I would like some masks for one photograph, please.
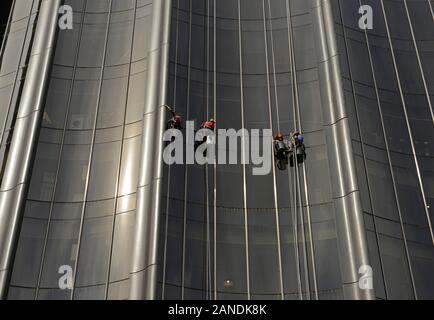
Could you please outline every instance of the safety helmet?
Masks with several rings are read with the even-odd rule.
[[[215,123],[216,121],[214,119],[210,119],[209,122]]]
[[[302,135],[298,135],[297,137],[298,141],[303,142],[304,141],[304,137]]]
[[[275,140],[283,140],[284,138],[283,134],[280,133],[275,136]]]

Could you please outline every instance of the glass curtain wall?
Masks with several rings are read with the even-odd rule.
[[[288,135],[296,129],[302,130],[308,142],[308,158],[306,164],[297,170],[280,171],[275,169],[267,176],[253,176],[251,165],[178,165],[166,166],[163,193],[160,268],[160,293],[162,299],[323,299],[342,298],[342,284],[340,272],[327,152],[322,120],[313,28],[309,1],[263,0],[175,0],[173,6],[170,69],[169,101],[184,118],[196,122],[196,128],[204,119],[215,118],[219,129],[268,129]],[[239,139],[237,149],[240,160],[242,147]]]
[[[164,166],[159,247],[159,298],[164,299],[338,299],[343,297],[329,159],[331,145],[327,145],[322,112],[315,31],[311,2],[304,0],[173,0],[168,92],[168,103],[187,120],[194,121],[197,128],[205,119],[216,118],[218,129],[247,129],[250,137],[253,129],[270,129],[275,134],[300,130],[306,138],[307,159],[304,165],[282,171],[274,167],[268,176],[252,175],[253,165],[240,163],[244,143],[225,148],[237,148],[238,164]],[[74,29],[59,31],[45,105],[9,290],[9,299],[128,299],[130,260],[135,220],[137,180],[142,142],[143,112],[147,83],[147,56],[152,29],[152,0],[65,0],[74,10]],[[429,67],[433,64],[433,5],[431,0],[332,0],[347,112],[351,123],[351,134],[377,299],[434,299],[434,229],[434,161],[434,76]],[[0,175],[2,179],[33,40],[41,0],[15,0],[0,58]],[[364,4],[373,7],[374,29],[359,29],[359,7]],[[59,289],[60,267],[70,268],[75,275],[71,291]],[[249,151],[263,153],[262,147],[249,144]]]
[[[430,67],[433,62],[434,29],[431,2],[423,0],[333,0],[347,106],[352,122],[352,136],[365,215],[365,222],[371,260],[373,264],[376,296],[380,299],[434,299],[434,277],[430,271],[434,268],[433,226],[434,168],[434,140],[433,111],[434,81]],[[374,15],[374,29],[365,31],[358,27],[358,9],[362,4],[371,5]]]
[[[151,32],[152,12],[152,0],[106,0],[102,1],[86,0],[64,2],[74,7],[74,30],[59,31],[54,64],[52,70],[43,120],[24,215],[13,271],[9,293],[9,299],[128,299],[129,284],[131,237],[134,231],[139,152],[142,141],[142,123],[145,94],[148,44]],[[61,266],[71,267],[75,275],[72,290],[59,290],[59,278],[64,274],[58,272]]]

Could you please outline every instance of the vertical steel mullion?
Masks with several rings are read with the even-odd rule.
[[[187,215],[188,189],[188,165],[186,162],[185,166],[184,179],[184,192],[183,225],[183,239],[182,258],[181,291],[181,300],[184,300],[185,294],[185,271],[186,249],[186,243]],[[188,66],[188,71],[187,82],[188,80],[187,89],[187,106],[186,119],[189,119],[190,113],[190,106],[191,92],[190,94],[191,86],[191,64],[192,42],[192,19],[193,15],[192,12],[193,8],[192,1],[194,0],[189,0],[190,5],[189,38]]]
[[[206,275],[206,299],[209,300],[211,299],[211,289],[212,285],[211,276],[211,262],[210,231],[210,211],[209,204],[210,206],[209,188],[209,166],[210,165],[206,164],[205,174],[206,200]],[[210,0],[207,0],[205,6],[206,4],[206,19],[203,23],[207,25],[205,29],[206,33],[205,41],[206,45],[206,100],[207,120],[209,117],[210,109],[210,103],[209,99],[210,95],[210,34]]]
[[[86,177],[85,189],[83,198],[84,200],[81,213],[79,234],[78,236],[77,251],[76,258],[74,266],[74,276],[73,287],[71,291],[71,300],[73,300],[76,287],[78,271],[77,269],[78,267],[80,252],[85,216],[86,207],[89,185],[91,170],[93,159],[93,154],[95,145],[96,137],[98,115],[101,101],[101,96],[105,70],[105,63],[107,55],[107,49],[109,34],[111,19],[113,3],[114,0],[110,0],[109,11],[107,14],[107,24],[104,43],[104,52],[102,60],[99,85],[97,97],[96,107],[92,137],[89,156],[88,167]]]
[[[301,234],[303,241],[303,256],[304,260],[305,278],[307,299],[311,301],[311,293],[310,284],[308,256],[307,241],[305,227],[305,223],[303,205],[303,201],[302,197],[301,190],[300,174],[298,166],[299,165],[296,152],[295,150],[294,155],[295,176],[296,182],[296,190],[298,190],[297,195],[297,199],[299,202],[299,212],[301,221]],[[307,205],[307,210],[309,208]]]
[[[213,234],[214,240],[214,288],[214,300],[217,300],[218,295],[217,292],[217,165],[215,162],[213,176],[214,174],[214,189],[213,193],[214,199],[213,198],[214,222],[214,236]],[[217,121],[217,59],[216,55],[217,41],[217,0],[214,0],[214,15],[213,20],[214,24],[213,35],[213,67],[214,71],[213,86],[213,92],[214,94],[213,99],[213,103],[215,120]]]
[[[162,289],[161,296],[162,300],[165,300],[166,275],[167,254],[168,236],[169,217],[170,199],[171,165],[168,165],[167,191],[166,193],[167,197],[166,202],[166,211],[165,232],[164,236],[165,236],[164,242],[163,261],[163,270]],[[175,43],[175,64],[174,62],[175,68],[174,82],[173,95],[173,103],[172,107],[174,111],[176,111],[177,101],[177,85],[178,63],[178,52],[179,30],[179,0],[177,0],[176,32]]]
[[[307,256],[307,241],[305,233],[305,226],[304,213],[301,192],[301,188],[300,175],[298,165],[296,149],[294,155],[295,177],[297,182],[296,186],[299,190],[298,194],[298,198],[300,205],[300,212],[302,232],[304,260],[306,289],[308,299],[311,300],[308,259]],[[296,67],[294,43],[292,24],[292,20],[291,18],[290,31],[290,49],[292,58],[293,80],[293,85],[295,97],[294,112],[294,118],[295,130],[297,130],[299,124],[301,131],[301,123],[298,88],[298,83]],[[305,184],[306,207],[308,219],[308,225],[311,244],[311,248],[313,248],[311,227],[310,222],[310,214],[309,199],[307,190],[305,166],[303,165],[304,180]],[[318,300],[318,293],[316,279],[315,268],[313,267],[314,285],[316,297]],[[314,265],[315,262],[312,250],[311,249],[312,263]],[[291,14],[291,7],[288,3],[289,11]]]
[[[341,5],[341,0],[339,0],[339,9],[341,17],[344,39],[346,54],[348,58],[348,65],[351,81],[351,85],[353,93],[353,98],[355,106],[355,112],[357,123],[358,129],[358,133],[360,138],[361,144],[362,155],[365,168],[365,177],[367,181],[368,194],[371,208],[372,212],[373,222],[375,235],[377,244],[377,248],[379,256],[381,273],[383,280],[385,292],[386,299],[388,299],[388,293],[386,281],[384,281],[385,278],[383,258],[381,253],[381,249],[379,237],[377,229],[377,220],[373,203],[373,198],[369,173],[367,162],[367,158],[365,148],[364,138],[363,138],[357,100],[355,86],[351,64],[349,60],[350,59],[350,55],[348,47],[348,42],[347,33],[344,20],[344,17]],[[384,125],[382,125],[382,128],[386,145],[387,145],[387,137],[384,131]],[[399,211],[399,204],[396,197],[395,198],[396,204]],[[374,90],[376,90],[376,81],[374,85]],[[374,78],[374,70],[372,69],[372,73]],[[372,64],[370,62],[370,67],[372,68]],[[368,53],[369,55],[369,48],[367,48]],[[386,151],[388,154],[388,146]],[[379,101],[376,105],[379,106]],[[359,0],[359,4],[362,5],[360,1]],[[365,43],[369,46],[368,42]]]
[[[293,178],[289,169],[288,172],[289,185],[293,198],[290,200],[293,201],[294,210],[292,218],[294,238],[295,256],[296,261],[297,277],[297,281],[299,293],[299,299],[303,300],[302,290],[301,269],[301,265],[299,248],[298,231],[297,199],[296,197],[297,190],[295,180],[295,174]],[[293,61],[294,59],[292,49],[292,23],[291,10],[289,0],[286,0],[286,6],[288,41],[288,50],[290,60],[291,76],[292,103],[292,105],[295,110],[296,98],[294,75],[293,75],[296,71]],[[294,126],[296,120],[294,115]]]
[[[247,291],[248,300],[251,300],[250,283],[249,253],[248,230],[248,220],[247,197],[247,188],[246,169],[245,148],[244,144],[245,138],[245,134],[244,130],[245,126],[244,111],[244,90],[243,67],[242,33],[241,14],[241,0],[238,0],[238,15],[239,37],[239,52],[240,74],[240,89],[241,93],[240,97],[241,107],[241,119],[243,132],[242,137],[241,149],[243,162],[243,185],[244,215],[245,239],[246,245],[245,249],[246,255],[246,269]]]
[[[319,301],[315,259],[313,237],[310,207],[310,203],[307,182],[307,176],[305,164],[302,165],[303,182],[304,192],[306,200],[306,213],[310,246],[308,245],[305,233],[304,213],[301,193],[302,189],[300,178],[300,174],[298,165],[297,160],[297,156],[295,156],[296,171],[296,175],[300,192],[300,206],[302,222],[302,231],[305,244],[305,249],[307,252],[309,246],[309,252],[311,257],[312,267],[312,273],[314,289],[315,299]],[[294,87],[296,95],[297,120],[299,124],[299,129],[301,133],[302,131],[301,114],[300,110],[298,88],[298,81],[296,71],[295,51],[294,46],[294,41],[291,42],[292,46],[294,70]],[[308,294],[308,298],[311,299],[310,285],[309,274],[307,273]],[[309,273],[309,264],[306,251],[305,255],[306,267]]]
[[[36,154],[43,110],[46,98],[51,69],[54,58],[54,50],[57,34],[56,30],[57,14],[57,7],[61,1],[54,0],[50,2],[32,2],[31,7],[35,12],[34,17],[33,31],[30,37],[27,36],[32,15],[30,14],[26,30],[24,45],[29,38],[27,55],[23,69],[26,70],[22,85],[19,100],[14,112],[11,133],[10,131],[11,141],[8,147],[9,157],[5,163],[5,174],[2,187],[5,191],[1,200],[4,207],[0,219],[4,218],[6,223],[10,228],[3,236],[4,247],[1,248],[4,254],[2,276],[0,295],[6,298],[11,280],[13,265],[19,239],[26,201],[31,175],[32,162]],[[31,89],[37,81],[42,85],[34,93]],[[21,65],[22,57],[24,48],[22,48],[19,65]],[[28,137],[23,141],[17,141],[24,137]],[[42,67],[37,69],[42,62]],[[39,101],[32,103],[34,99]]]
[[[272,166],[273,184],[273,193],[275,210],[276,228],[277,245],[278,255],[279,279],[280,289],[281,294],[281,298],[283,301],[285,296],[284,293],[283,279],[282,256],[281,244],[280,231],[280,221],[279,217],[278,196],[277,187],[276,170],[274,165]],[[266,13],[265,0],[262,1],[263,7],[263,18],[265,54],[266,72],[267,81],[268,103],[269,122],[271,130],[273,131],[272,106],[270,80],[269,60],[268,47],[267,32]],[[272,51],[272,58],[274,63],[274,51]],[[272,152],[274,151],[273,145],[271,145]],[[270,12],[270,25],[271,23],[271,10]],[[276,121],[279,122],[279,116]],[[270,29],[272,31],[272,25]],[[275,69],[274,72],[275,77]],[[272,39],[272,32],[271,37]]]
[[[64,147],[65,138],[66,136],[67,126],[69,119],[69,115],[72,98],[73,89],[77,71],[77,66],[80,49],[84,23],[85,11],[87,0],[84,0],[82,9],[83,11],[80,23],[80,28],[77,40],[77,45],[74,56],[74,62],[67,100],[67,105],[66,112],[62,134],[60,147],[58,159],[56,167],[55,182],[54,180],[52,199],[50,202],[50,205],[48,218],[44,240],[42,255],[40,264],[39,269],[36,289],[35,296],[35,300],[37,300],[39,295],[40,285],[41,285],[43,268],[44,266],[49,234],[51,225],[53,211],[59,174]]]
[[[312,274],[313,278],[314,290],[316,300],[319,300],[318,291],[318,285],[316,269],[315,251],[314,246],[312,226],[311,218],[310,205],[310,199],[308,191],[307,176],[305,164],[303,164],[303,177],[305,193],[306,201],[307,219],[309,236],[310,244],[310,252],[312,263]],[[302,131],[301,119],[300,112],[299,102],[298,87],[298,83],[296,71],[296,66],[294,46],[294,42],[292,39],[291,44],[291,49],[293,53],[292,62],[294,65],[294,88],[296,96],[297,101],[295,105],[298,109],[298,120],[300,127],[300,131]],[[292,26],[291,24],[291,36],[292,34]]]
[[[170,39],[172,16],[172,0],[153,1],[152,36],[148,53],[148,60],[147,83],[151,84],[148,88],[144,105],[143,124],[144,133],[152,135],[152,137],[142,141],[137,199],[137,210],[132,256],[130,293],[129,298],[133,300],[148,299],[153,300],[157,298],[158,284],[160,242],[159,237],[161,222],[161,198],[163,174],[163,154],[164,144],[163,139],[168,95],[167,88],[168,82]]]
[[[433,6],[431,2],[431,0],[427,0],[429,5],[430,11],[434,22],[434,13]]]
[[[306,200],[306,212],[308,228],[308,233],[310,244],[309,248],[310,248],[309,252],[311,257],[312,269],[312,273],[314,289],[315,299],[319,301],[318,291],[318,287],[316,269],[316,262],[314,250],[313,234],[312,227],[310,206],[310,198],[308,192],[307,178],[307,174],[305,164],[302,165],[303,180],[303,184]],[[300,132],[302,129],[300,121]]]
[[[118,199],[120,196],[118,195],[119,191],[119,186],[121,177],[122,163],[123,152],[124,152],[125,137],[127,113],[127,109],[129,98],[128,94],[129,92],[132,72],[131,71],[132,67],[133,53],[133,46],[136,29],[137,11],[138,0],[135,0],[132,26],[131,45],[131,49],[128,66],[128,71],[126,91],[125,108],[123,117],[122,130],[120,150],[118,162],[117,179],[116,177],[115,197],[113,211],[112,227],[111,229],[110,246],[108,258],[107,275],[106,279],[105,300],[109,300],[108,299],[111,271],[111,266],[113,250],[115,233],[117,210]]]
[[[206,119],[209,119],[209,89],[208,87],[209,75],[208,71],[209,67],[209,61],[208,30],[206,26],[205,26],[209,20],[209,14],[208,1],[205,1],[205,13],[203,16],[203,39],[204,47],[202,48],[204,55],[204,59],[202,67],[202,84],[207,88],[203,88],[202,92],[204,96],[203,101],[204,108],[207,110],[204,112]],[[208,270],[209,266],[208,261],[208,242],[209,237],[208,233],[209,229],[209,190],[208,186],[209,182],[208,171],[208,162],[204,166],[204,189],[205,193],[204,197],[205,209],[205,221],[204,225],[203,230],[205,234],[204,249],[205,254],[203,258],[203,262],[205,266],[205,271],[203,276],[203,280],[205,283],[205,299],[208,300],[209,285],[208,280]]]
[[[279,101],[278,98],[277,80],[276,71],[275,53],[274,46],[274,39],[273,30],[272,17],[270,0],[267,0],[268,8],[270,17],[270,21],[269,25],[270,29],[271,51],[272,59],[273,73],[274,87],[274,91],[276,106],[276,110],[277,124],[278,132],[281,132],[280,119]]]
[[[309,252],[311,257],[312,263],[312,273],[315,299],[319,301],[318,288],[316,266],[315,251],[314,246],[312,226],[310,204],[310,200],[308,192],[307,178],[307,174],[305,165],[304,163],[302,168],[303,178],[303,184],[306,200],[306,208],[308,229],[308,233],[310,244],[309,248],[310,248]]]
[[[431,239],[434,245],[434,235],[432,225],[430,218],[428,209],[428,205],[422,180],[421,172],[414,143],[410,120],[409,119],[404,95],[399,73],[390,31],[388,21],[384,4],[384,0],[381,0],[381,4],[387,33],[389,42],[392,59],[397,83],[404,113],[412,151],[414,160],[421,193],[423,201],[428,224],[431,236]],[[411,272],[411,266],[410,269]]]
[[[404,0],[404,4],[408,20],[411,33],[414,46],[420,72],[422,79],[423,85],[431,115],[433,123],[434,125],[434,114],[427,83],[425,75],[423,68],[419,51],[414,30],[412,23],[412,21],[408,7],[407,0]]]
[[[297,152],[295,150],[294,155],[294,160],[295,174],[296,184],[298,191],[298,199],[300,206],[299,208],[301,228],[301,235],[303,239],[303,253],[304,261],[305,277],[307,298],[310,300],[311,298],[310,279],[309,272],[308,249],[305,226],[305,220],[303,206],[302,188],[300,176],[300,172],[298,160],[297,156]],[[298,90],[298,82],[296,72],[296,66],[294,50],[294,42],[292,41],[293,60],[294,68],[294,89],[296,93],[295,115],[295,131],[299,130],[301,131],[300,107],[299,103]],[[303,171],[304,175],[305,191],[306,203],[306,207],[308,219],[308,228],[310,231],[310,214],[309,199],[307,191],[306,180],[306,176],[305,171]],[[314,286],[316,286],[316,281],[314,281]],[[313,246],[312,241],[310,246]]]
[[[293,209],[290,208],[291,214],[291,221],[293,226],[292,230],[294,239],[294,245],[295,261],[297,280],[297,284],[299,300],[303,300],[302,291],[301,268],[301,266],[298,234],[298,218],[296,204],[297,203],[296,194],[295,175],[293,176],[288,169],[288,183],[291,196],[291,200],[293,207]]]

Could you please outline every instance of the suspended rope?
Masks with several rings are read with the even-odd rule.
[[[295,168],[293,176],[293,187],[294,211],[293,215],[294,233],[297,261],[297,277],[299,292],[299,297],[301,301],[303,298],[303,294],[301,278],[301,264],[299,242],[298,238],[299,232],[298,227],[299,207],[300,209],[300,221],[302,228],[302,243],[305,243],[304,224],[303,218],[302,199],[300,192],[300,186],[298,170],[297,147],[296,145],[292,154],[294,166]],[[294,132],[298,130],[298,118],[299,114],[297,85],[296,76],[296,70],[295,55],[292,26],[291,9],[289,0],[285,1],[287,6],[288,26],[289,50],[290,59],[291,79],[292,90],[293,110]],[[303,245],[304,270],[306,286],[308,288],[309,282],[307,266],[307,258],[305,245]]]
[[[209,181],[209,165],[206,163],[205,170],[206,203],[206,276],[206,299],[211,301],[212,297],[211,292],[212,288],[211,261],[211,246],[210,223],[210,212]],[[209,88],[210,84],[210,4],[209,0],[207,0],[206,5],[207,9],[206,34],[206,58],[206,85],[207,83],[206,92],[206,119],[209,119],[210,111],[210,106],[209,102],[210,96],[210,92]]]
[[[214,287],[214,300],[217,300],[218,296],[217,295],[217,166],[218,165],[214,164],[214,178],[213,201],[214,208],[213,213],[214,225],[213,223],[214,231],[213,229],[214,245],[213,251],[214,259],[214,277],[213,281]],[[217,122],[217,59],[216,55],[217,39],[217,0],[214,0],[213,17],[213,66],[214,73],[213,84],[213,98],[214,114],[214,118]]]
[[[282,254],[280,234],[280,224],[278,203],[277,180],[275,167],[273,166],[273,190],[275,213],[278,257],[279,277],[281,298],[283,301],[285,297],[284,292],[283,277]],[[270,129],[273,130],[273,115],[271,95],[271,87],[270,78],[269,61],[267,33],[267,17],[265,3],[266,0],[263,0],[263,12],[264,28],[265,50],[265,58],[267,74],[267,83],[269,114],[269,121]],[[270,16],[269,19],[269,23],[271,39],[271,56],[273,68],[274,85],[276,88],[276,72],[274,50],[273,31],[271,19],[271,8],[269,0],[267,0],[268,8]],[[274,98],[276,103],[277,128],[280,133],[280,118],[278,110],[279,106],[278,103],[277,90],[274,90]]]
[[[304,194],[306,201],[306,213],[310,247],[310,255],[312,266],[312,273],[315,298],[318,300],[318,293],[315,264],[315,257],[313,247],[312,226],[311,228],[310,210],[309,199],[306,176],[307,177],[305,165],[304,164],[305,153],[303,145],[298,145],[297,141],[293,141],[295,146],[295,150],[293,154],[295,167],[295,176],[297,181],[299,206],[300,210],[300,217],[303,246],[305,273],[305,280],[306,284],[307,298],[311,299],[311,293],[309,275],[309,262],[307,257],[308,253],[308,242],[306,238],[302,197],[301,191],[304,190]],[[302,132],[301,118],[297,82],[294,40],[292,27],[291,10],[289,1],[287,0],[289,25],[290,44],[290,48],[293,90],[294,106],[294,122],[295,132]],[[302,166],[304,188],[301,187],[299,165],[300,163]],[[298,158],[298,153],[301,152],[301,159]],[[298,148],[303,148],[302,151]]]
[[[169,222],[170,196],[171,174],[171,164],[168,167],[167,191],[166,210],[165,232],[164,234],[165,238],[164,243],[163,268],[162,293],[161,291],[162,300],[165,300],[166,273],[167,257],[168,238]],[[176,112],[177,108],[177,92],[178,60],[178,52],[179,30],[179,0],[177,0],[176,30],[175,51],[175,72],[174,77],[173,100],[173,107],[169,108]]]

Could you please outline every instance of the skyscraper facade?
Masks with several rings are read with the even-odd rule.
[[[334,10],[346,108],[350,120],[351,136],[364,217],[369,253],[374,272],[376,297],[383,299],[433,299],[434,279],[429,271],[433,266],[433,181],[434,168],[433,153],[434,125],[433,108],[434,79],[432,74],[433,62],[433,42],[434,38],[432,1],[375,1],[340,1],[340,6],[336,5]],[[358,27],[355,8],[362,4],[371,6],[373,13],[373,29],[362,33]]]
[[[433,237],[434,174],[433,57],[434,49],[433,4],[428,0],[14,0],[0,57],[1,182],[0,199],[0,298],[5,299],[293,299],[434,299],[434,246]],[[253,164],[168,164],[163,158],[165,125],[169,117],[166,105],[181,114],[182,118],[199,124],[213,117],[219,129],[269,130],[286,135],[299,130],[305,138],[307,157],[305,163],[282,170],[273,164],[269,175],[252,175]],[[240,139],[223,151],[234,151],[242,159],[247,148],[266,154],[263,148]]]

